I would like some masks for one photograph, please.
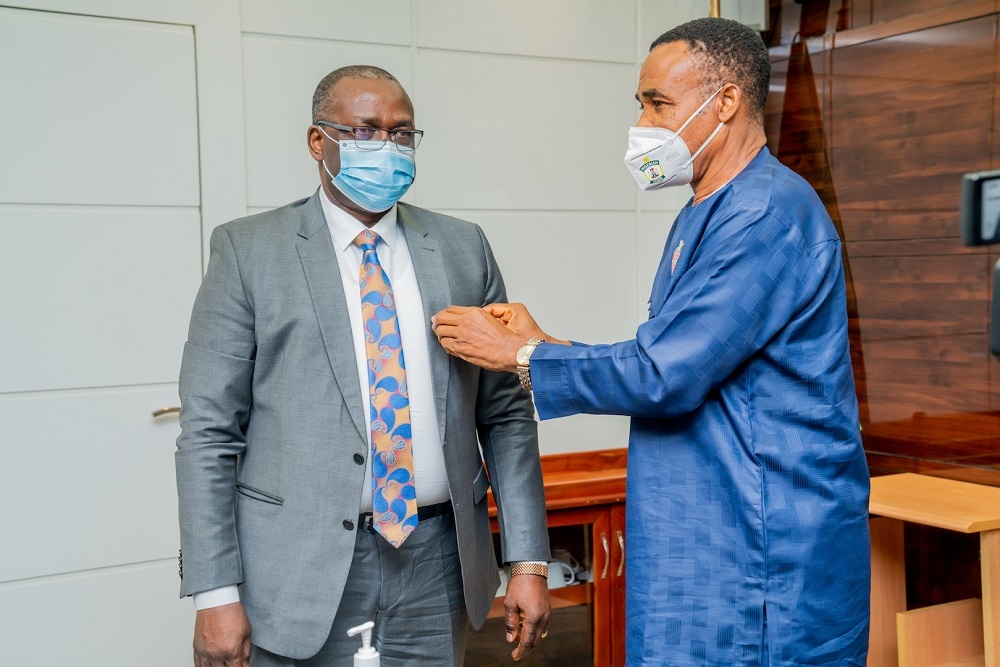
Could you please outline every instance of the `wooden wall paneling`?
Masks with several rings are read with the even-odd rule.
[[[851,3],[851,28],[854,29],[865,27],[872,23],[872,8],[873,0],[843,0]]]
[[[828,130],[825,126],[823,115],[827,94],[827,75],[829,54],[824,48],[823,39],[811,39],[793,45],[790,59],[780,61],[779,82],[782,91],[768,105],[769,146],[774,154],[818,189],[828,180],[824,148],[828,138]],[[808,52],[808,66],[804,60],[801,48]],[[812,89],[806,92],[800,82]]]
[[[831,123],[833,132],[831,165],[839,202],[842,207],[855,206],[894,211],[956,210],[958,181],[962,173],[988,168],[989,160],[983,149],[990,141],[991,115],[987,107],[970,103],[970,99],[989,98],[991,86],[917,81],[890,86],[887,79],[845,75],[839,67],[833,79],[834,94]]]
[[[999,38],[994,40],[993,59],[993,82],[991,99],[992,113],[991,141],[989,147],[990,169],[1000,169],[1000,100],[998,94],[1000,90],[1000,16],[994,15],[994,33]],[[970,460],[968,464],[983,468],[990,468],[989,472],[982,472],[977,476],[989,478],[989,482],[1000,487],[1000,465],[997,465],[997,460],[1000,456],[1000,447],[993,454]],[[987,363],[990,385],[990,409],[1000,411],[1000,360],[991,357]],[[1000,262],[1000,246],[989,246],[990,276],[987,282],[987,297],[983,315],[991,329],[993,315],[990,311],[993,295],[993,270]],[[1000,322],[1000,312],[995,315]],[[998,2],[998,11],[1000,11],[1000,2]]]
[[[868,446],[880,422],[908,418],[915,412],[962,414],[990,409],[989,367],[985,346],[988,337],[982,313],[990,262],[987,254],[961,253],[956,241],[920,240],[905,242],[869,242],[849,245],[865,358],[866,385],[870,424],[863,435]],[[954,254],[933,255],[933,251],[942,243],[957,250]],[[943,442],[955,437],[954,424],[945,424]],[[897,248],[904,245],[911,254],[906,255]],[[888,252],[878,253],[877,246],[886,246]]]
[[[993,468],[974,467],[969,465],[967,466],[949,466],[934,473],[934,476],[977,484],[1000,487],[1000,470]]]
[[[825,70],[810,49],[814,79],[825,79],[816,97],[831,182],[813,183],[839,223],[859,314],[850,321],[862,345],[861,363],[852,353],[863,412],[863,437],[872,475],[908,471],[1000,487],[1000,400],[996,386],[1000,377],[987,346],[992,269],[1000,248],[963,248],[957,229],[958,184],[962,173],[1000,167],[1000,57],[999,0],[834,0],[828,4]],[[963,544],[942,543],[939,535],[907,532],[907,590],[911,605],[936,604],[970,596],[968,587],[979,588],[978,558]],[[771,36],[775,94],[768,108],[767,128],[770,135],[789,127],[783,113],[790,107],[785,97],[798,95],[788,75],[795,27],[788,17],[800,15],[795,0],[775,0],[782,13],[780,30]],[[816,151],[807,160],[790,151],[784,136],[771,136],[769,141],[807,173],[816,163]],[[831,13],[847,9],[850,25],[835,24]]]
[[[948,336],[984,332],[980,308],[987,296],[984,283],[988,273],[986,256],[960,247],[955,213],[957,175],[964,171],[966,158],[981,149],[988,126],[983,110],[967,111],[967,97],[988,93],[993,44],[992,18],[965,23],[960,30],[950,26],[923,31],[919,39],[909,35],[833,50],[830,83],[831,169],[854,279],[864,351],[865,384],[871,423],[905,417],[917,410],[944,410],[947,404],[957,413],[988,409],[976,392],[988,391],[989,377],[976,358],[969,362],[960,345],[957,351]],[[851,243],[856,239],[895,239],[896,243]],[[926,361],[913,353],[932,354]],[[908,225],[916,219],[923,229]],[[899,348],[890,340],[903,339]]]
[[[936,10],[968,4],[967,0],[872,0],[872,23],[882,23]]]
[[[909,241],[913,239],[927,239],[936,244],[931,255],[958,253],[969,254],[990,252],[984,248],[975,249],[965,248],[959,243],[940,243],[940,239],[951,239],[957,241],[959,234],[957,205],[948,210],[898,210],[874,209],[862,203],[840,206],[842,222],[851,257],[877,256],[886,252],[887,244],[870,244],[866,241],[904,241],[894,249],[905,254]],[[955,195],[957,199],[957,183]],[[914,246],[911,251],[918,250]]]
[[[956,176],[980,165],[984,169],[990,162],[976,158],[990,139],[992,107],[972,102],[992,97],[995,18],[988,17],[838,49],[833,51],[831,120],[833,176],[840,206],[863,204],[882,210],[924,210],[931,208],[954,210],[956,203]]]
[[[983,333],[948,337],[899,339],[865,342],[871,423],[910,418],[916,411],[930,414],[969,413],[985,411],[988,407],[987,336]]]
[[[999,38],[994,40],[993,57],[993,74],[991,102],[993,115],[990,149],[990,169],[1000,169],[1000,15],[994,15],[994,33]],[[996,0],[997,4],[997,11],[1000,12],[1000,0]]]
[[[923,12],[911,14],[896,19],[857,27],[834,34],[834,40],[837,48],[843,48],[863,43],[917,32],[926,29],[994,15],[999,9],[998,0],[964,0],[964,1]]]
[[[932,459],[962,464],[977,461],[985,465],[995,464],[1000,458],[996,445],[1000,437],[1000,418],[994,412],[940,414],[934,415],[918,412],[907,418],[873,423],[864,431],[865,441],[869,450],[887,454],[907,455],[921,460]],[[914,469],[907,472],[922,472]]]
[[[774,59],[772,56],[771,67],[771,74],[768,99],[765,109],[764,129],[768,147],[773,155],[780,155],[780,133],[784,104],[785,92],[787,84],[788,58]]]
[[[956,97],[964,92],[957,87],[934,95],[922,93],[920,84],[911,87],[912,98],[907,101],[900,100],[902,106],[923,105],[907,119],[929,126],[936,121],[929,116],[937,116],[937,121],[954,120],[956,126],[929,132],[918,138],[908,135],[878,137],[878,126],[886,127],[895,124],[896,118],[866,118],[860,104],[836,104],[833,119],[834,137],[831,162],[840,205],[914,211],[933,209],[953,211],[956,207],[958,180],[963,172],[987,169],[988,160],[980,155],[989,138],[987,113],[979,111],[965,113],[968,101],[957,102]],[[978,86],[977,94],[989,94],[989,86]]]
[[[987,295],[981,311],[981,316],[986,323],[988,332],[992,329],[992,317],[993,273],[995,268],[1000,260],[1000,246],[988,246],[988,276],[986,280],[985,290]],[[986,364],[989,381],[989,410],[1000,411],[1000,360],[990,355]],[[996,449],[1000,453],[1000,446]],[[996,314],[1000,319],[1000,313]]]
[[[978,484],[1000,487],[1000,469],[995,467],[989,468],[978,467],[973,463],[954,463],[916,458],[909,454],[901,455],[886,454],[866,449],[866,453],[870,474],[874,477],[905,472],[909,472]],[[940,561],[945,562],[953,558],[954,554],[945,552]]]
[[[996,444],[1000,439],[1000,416],[994,410],[977,413],[957,413],[932,415],[918,412],[909,418],[868,424],[863,433],[870,471],[873,476],[895,472],[910,472],[992,486],[1000,486],[1000,453]],[[925,604],[947,601],[945,596]]]
[[[987,254],[933,254],[934,247],[942,245],[957,245],[957,241],[942,240],[914,241],[909,245],[922,246],[927,254],[888,254],[869,256],[852,254],[852,265],[864,343],[916,337],[940,337],[969,334],[987,334],[982,306],[988,295],[987,284],[992,267]],[[939,349],[948,350],[947,340],[941,340]],[[861,250],[872,250],[870,246],[883,244],[867,243]],[[849,244],[849,251],[855,249],[856,244]],[[897,244],[888,244],[890,249]]]
[[[772,42],[770,46],[771,56],[780,58],[787,57],[788,48],[799,31],[801,8],[801,3],[794,0],[771,0],[779,6],[772,12]]]

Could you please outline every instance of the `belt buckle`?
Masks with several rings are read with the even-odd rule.
[[[361,527],[363,531],[370,532],[375,532],[372,526],[373,518],[373,514],[367,513],[363,515],[364,517],[363,522]]]

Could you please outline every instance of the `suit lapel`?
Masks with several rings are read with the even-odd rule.
[[[298,233],[299,238],[296,245],[330,365],[350,415],[362,439],[367,440],[366,425],[362,411],[366,401],[362,398],[358,380],[358,370],[349,315],[337,258],[318,196],[322,196],[320,189],[313,196],[303,207],[303,214]]]
[[[418,221],[415,212],[404,204],[398,204],[398,223],[405,236],[415,273],[423,307],[435,400],[435,407],[441,441],[445,442],[446,411],[451,362],[451,358],[439,344],[430,326],[430,317],[451,304],[451,293],[443,255],[438,243]]]

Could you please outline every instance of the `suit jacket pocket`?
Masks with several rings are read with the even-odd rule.
[[[242,495],[248,498],[275,505],[283,505],[284,499],[280,497],[270,494],[240,482],[236,482],[236,490]]]
[[[473,483],[473,498],[474,504],[477,504],[485,498],[487,491],[490,485],[486,471],[484,467],[481,467],[478,474]]]

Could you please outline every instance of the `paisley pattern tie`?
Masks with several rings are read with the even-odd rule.
[[[405,367],[394,297],[390,282],[378,259],[376,247],[381,238],[374,231],[365,230],[353,242],[364,252],[360,273],[360,286],[368,369],[371,424],[371,454],[373,509],[373,526],[392,546],[399,547],[416,526],[418,521],[413,469],[411,426]]]

